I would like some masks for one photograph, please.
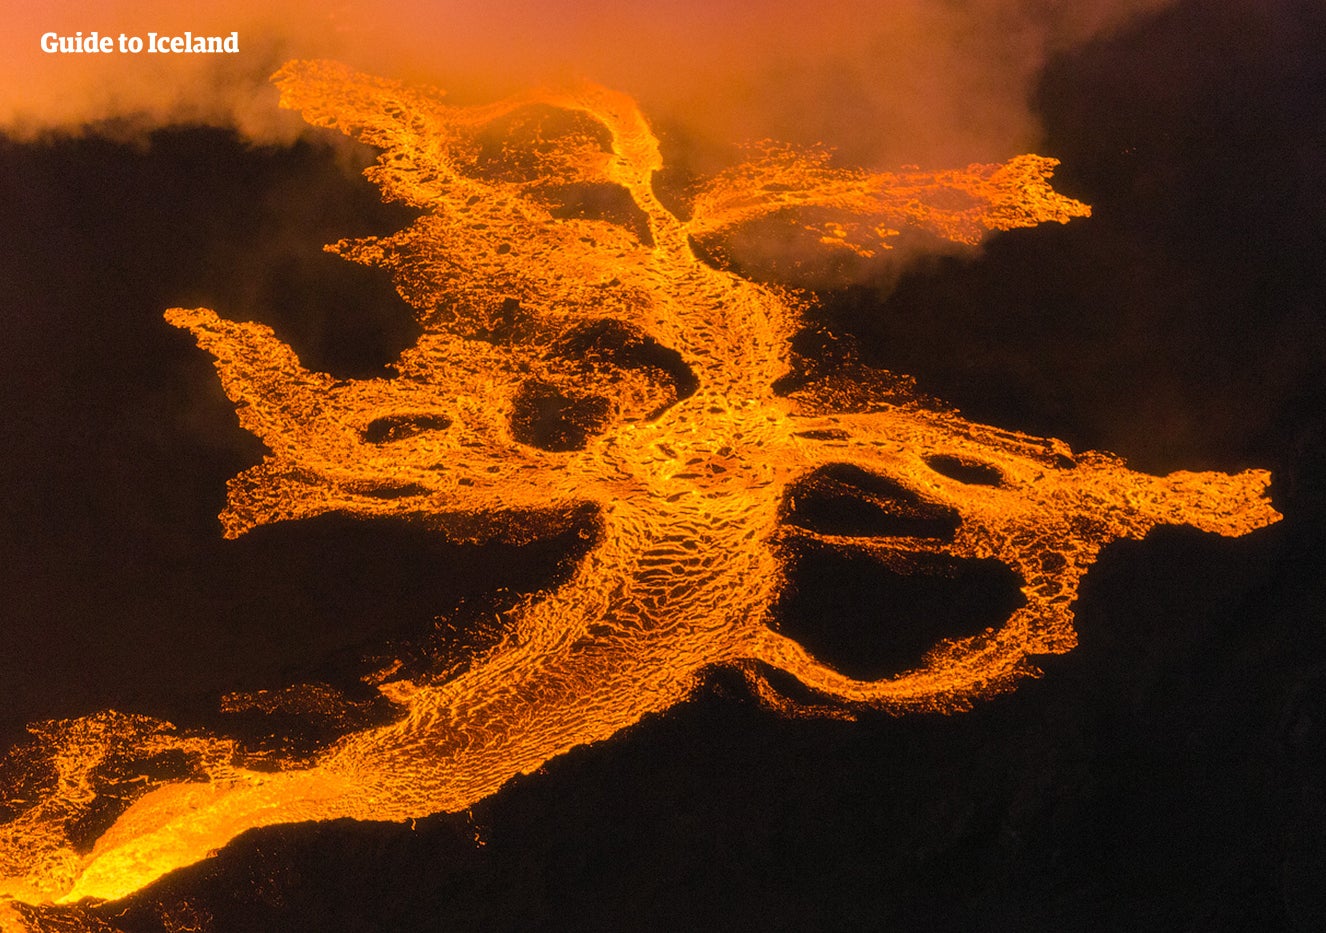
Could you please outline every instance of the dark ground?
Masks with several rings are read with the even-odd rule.
[[[1045,676],[961,716],[866,717],[857,723],[781,719],[759,708],[734,678],[718,673],[693,701],[602,744],[557,759],[466,813],[399,825],[330,823],[249,833],[218,855],[102,912],[132,932],[212,916],[217,930],[651,929],[1132,930],[1314,930],[1326,928],[1326,397],[1326,264],[1320,259],[1326,204],[1326,18],[1317,2],[1194,2],[1055,63],[1039,88],[1050,154],[1063,159],[1056,187],[1095,206],[1092,220],[996,237],[979,260],[940,259],[910,273],[886,301],[863,288],[832,296],[824,315],[837,330],[856,334],[868,361],[915,375],[924,390],[954,403],[970,418],[1121,453],[1139,470],[1272,468],[1281,524],[1235,541],[1175,528],[1111,547],[1082,586],[1079,648],[1044,662]],[[232,543],[218,536],[225,480],[261,455],[258,443],[237,428],[207,358],[159,317],[164,307],[204,305],[273,324],[313,367],[366,376],[413,340],[412,324],[383,277],[319,252],[341,236],[396,230],[406,219],[316,146],[253,151],[219,130],[160,131],[144,149],[98,139],[0,147],[0,211],[11,234],[0,253],[0,434],[4,439],[0,535],[0,746],[20,739],[24,722],[114,707],[200,723],[219,692],[311,681],[350,682],[364,653],[419,642],[438,612],[496,606],[556,575],[571,539],[482,550],[444,544],[408,525],[334,519],[265,528]],[[446,645],[480,635],[443,632]]]

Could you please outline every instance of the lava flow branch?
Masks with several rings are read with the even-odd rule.
[[[330,245],[343,258],[388,270],[424,330],[386,378],[346,380],[309,370],[270,328],[197,309],[165,313],[211,355],[241,424],[270,448],[265,460],[230,480],[224,535],[329,512],[410,518],[462,539],[482,536],[465,516],[537,516],[588,508],[597,518],[592,546],[561,585],[530,597],[504,616],[505,636],[459,671],[379,683],[400,714],[393,724],[347,734],[313,761],[279,771],[248,769],[232,740],[178,732],[171,724],[115,712],[37,726],[26,752],[39,792],[11,801],[0,835],[0,890],[27,903],[121,898],[256,826],[339,817],[395,821],[464,808],[575,746],[602,740],[687,698],[708,667],[740,669],[756,693],[779,711],[958,711],[1035,673],[1028,656],[1072,649],[1077,585],[1105,544],[1172,523],[1238,536],[1276,521],[1263,470],[1142,475],[1113,456],[971,422],[916,395],[905,379],[863,368],[788,383],[792,337],[803,324],[804,299],[703,260],[749,224],[788,224],[824,248],[869,256],[910,235],[977,244],[989,232],[1087,216],[1089,209],[1049,187],[1054,160],[1033,155],[951,171],[880,174],[837,167],[828,153],[765,145],[691,194],[684,212],[663,205],[653,185],[663,162],[656,137],[631,98],[588,84],[475,107],[448,106],[440,92],[356,73],[331,62],[290,62],[275,76],[284,106],[383,150],[367,177],[421,214],[405,231]],[[896,573],[921,572],[935,561],[997,561],[1017,577],[1022,602],[1000,626],[937,643],[914,667],[875,681],[845,675],[780,630],[776,612],[789,548],[803,544],[868,555]],[[107,794],[97,765],[111,755],[146,758],[177,749],[191,764],[185,779],[143,778],[115,821],[89,848],[72,844],[66,828]],[[898,523],[866,534],[793,520],[795,490],[856,476],[865,503]]]

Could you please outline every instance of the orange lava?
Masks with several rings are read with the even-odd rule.
[[[165,313],[210,353],[243,425],[271,449],[264,462],[232,479],[222,523],[229,538],[262,524],[332,512],[419,517],[594,505],[599,518],[595,543],[566,582],[510,612],[506,638],[451,679],[384,682],[380,689],[403,710],[396,724],[347,735],[309,767],[273,773],[239,769],[227,740],[178,736],[168,724],[112,713],[46,725],[41,752],[57,762],[58,785],[0,829],[0,891],[30,902],[120,898],[222,846],[246,828],[340,817],[394,821],[464,808],[575,746],[597,741],[687,698],[705,667],[736,665],[772,706],[792,708],[760,674],[771,667],[793,675],[829,710],[956,711],[1034,674],[1028,655],[1069,651],[1075,644],[1072,607],[1080,580],[1105,544],[1171,523],[1237,536],[1279,519],[1265,497],[1268,472],[1140,474],[1113,456],[970,422],[911,398],[870,396],[869,385],[832,383],[779,396],[771,385],[789,369],[789,343],[804,310],[795,297],[700,262],[693,246],[773,214],[798,219],[823,242],[869,254],[906,230],[973,244],[988,232],[1087,215],[1089,209],[1049,188],[1053,160],[1031,155],[950,172],[876,174],[835,168],[826,154],[768,147],[695,193],[685,220],[661,204],[651,182],[663,164],[655,136],[631,99],[589,84],[479,107],[449,107],[435,90],[412,88],[324,62],[290,62],[276,76],[284,105],[384,150],[368,177],[424,214],[394,236],[342,242],[328,248],[351,260],[388,269],[425,330],[396,363],[397,377],[346,381],[308,370],[267,326],[230,321],[204,308]],[[886,564],[919,552],[1001,561],[1020,578],[1025,602],[998,629],[936,645],[917,668],[876,682],[847,678],[777,631],[771,612],[785,575],[779,550],[791,536],[870,553]],[[848,464],[889,480],[919,503],[961,516],[951,535],[850,537],[812,531],[785,521],[791,484],[830,464]],[[91,768],[117,747],[188,750],[199,772],[186,781],[142,780],[139,798],[83,855],[64,837],[63,823],[97,796]],[[684,389],[652,362],[632,363],[572,339],[608,319],[622,342],[673,349],[695,377]],[[539,437],[520,419],[543,404],[567,411],[564,432]]]

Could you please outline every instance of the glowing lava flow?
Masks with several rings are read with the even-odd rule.
[[[1046,182],[1054,161],[1034,156],[947,173],[876,175],[833,168],[825,155],[769,148],[696,193],[685,221],[661,204],[651,184],[662,162],[656,140],[631,99],[590,85],[476,108],[447,107],[438,93],[356,74],[334,64],[295,62],[277,74],[285,105],[385,150],[369,175],[386,193],[426,211],[404,232],[330,247],[351,260],[389,269],[426,331],[389,378],[345,381],[307,370],[270,329],[197,309],[166,312],[211,354],[242,424],[272,450],[262,463],[232,479],[222,523],[229,538],[262,524],[336,511],[363,516],[442,516],[594,505],[600,518],[595,544],[567,582],[510,612],[506,638],[452,679],[382,684],[403,715],[395,724],[348,735],[307,768],[274,773],[235,768],[227,741],[176,737],[168,725],[116,715],[48,725],[45,749],[59,779],[0,831],[0,888],[28,901],[118,898],[264,824],[343,817],[397,820],[465,807],[576,745],[601,740],[684,699],[708,665],[741,667],[762,697],[781,703],[760,670],[784,670],[833,707],[953,711],[1035,673],[1026,656],[1073,648],[1072,608],[1080,579],[1107,542],[1175,523],[1235,536],[1274,522],[1265,472],[1140,475],[1106,453],[1073,454],[1062,442],[995,429],[848,381],[776,395],[802,309],[792,297],[700,262],[693,245],[773,214],[795,218],[823,242],[869,253],[907,229],[971,243],[990,231],[1086,215],[1086,206],[1055,194]],[[771,610],[784,579],[779,547],[791,536],[868,552],[892,567],[925,553],[1002,562],[1020,578],[1024,602],[999,629],[937,645],[914,670],[871,682],[844,676],[778,631]],[[906,508],[958,516],[951,529],[900,536],[847,537],[785,522],[792,485],[834,463],[859,468],[890,484]],[[192,774],[155,781],[84,854],[69,845],[63,823],[98,794],[91,768],[111,745],[186,751]]]

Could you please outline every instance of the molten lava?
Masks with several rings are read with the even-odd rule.
[[[771,668],[790,674],[828,710],[957,711],[1036,672],[1026,658],[1074,647],[1073,606],[1080,580],[1105,544],[1171,523],[1237,536],[1279,519],[1265,497],[1267,472],[1140,474],[1113,456],[982,425],[927,405],[877,372],[776,393],[803,310],[796,297],[702,262],[695,251],[745,224],[777,216],[800,224],[822,242],[866,255],[907,231],[973,244],[988,232],[1086,216],[1088,207],[1054,193],[1047,181],[1055,161],[1031,155],[956,171],[883,175],[835,168],[826,154],[768,147],[695,193],[686,220],[661,204],[652,182],[663,163],[655,136],[630,98],[589,85],[476,107],[449,107],[438,94],[319,62],[290,62],[276,76],[284,105],[384,150],[368,176],[390,197],[424,210],[410,227],[392,236],[340,242],[328,248],[353,261],[388,269],[425,330],[387,378],[344,381],[308,369],[269,328],[198,309],[165,313],[210,353],[242,424],[271,449],[264,461],[232,479],[222,522],[227,538],[267,523],[330,513],[421,518],[594,506],[599,519],[595,543],[567,581],[509,612],[507,636],[457,675],[381,682],[380,688],[402,711],[396,723],[347,735],[309,765],[268,773],[238,767],[230,741],[180,735],[167,723],[113,713],[40,725],[28,752],[56,775],[27,797],[7,787],[12,818],[0,831],[0,891],[29,902],[120,898],[220,847],[246,828],[336,817],[395,821],[464,808],[575,746],[601,740],[686,698],[708,666],[736,666],[771,705],[795,709],[762,675]],[[784,578],[783,552],[794,539],[864,553],[895,569],[920,555],[1001,562],[1020,580],[1022,603],[1000,627],[935,645],[917,667],[876,681],[847,677],[780,632],[772,611]],[[839,534],[788,520],[794,484],[837,464],[885,481],[920,523],[913,534]],[[134,801],[86,852],[71,844],[68,826],[106,794],[97,767],[111,755],[178,765],[143,770]]]

